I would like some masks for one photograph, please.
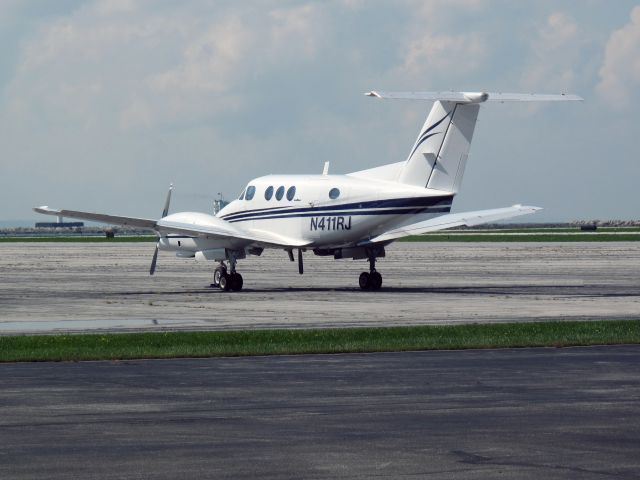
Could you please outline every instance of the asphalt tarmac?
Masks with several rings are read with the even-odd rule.
[[[167,252],[160,253],[156,275],[150,277],[148,273],[154,246],[150,243],[4,243],[0,244],[0,333],[42,333],[66,331],[187,330],[205,329],[346,327],[485,322],[638,318],[640,311],[640,242],[519,243],[396,243],[387,248],[387,257],[377,263],[385,283],[379,292],[362,292],[357,286],[358,274],[367,268],[367,261],[337,260],[305,254],[305,274],[301,276],[284,251],[265,251],[261,257],[250,257],[239,262],[239,271],[243,274],[245,289],[237,293],[208,288],[215,264],[178,258]]]
[[[640,346],[431,352],[103,362],[0,364],[0,479],[216,478],[311,478],[402,478],[635,479],[640,478]]]

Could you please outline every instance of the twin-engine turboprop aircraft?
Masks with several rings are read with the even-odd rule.
[[[378,290],[382,284],[382,276],[376,269],[376,259],[385,256],[385,247],[398,238],[464,225],[469,226],[506,219],[535,212],[539,207],[516,205],[510,207],[462,213],[450,213],[453,199],[459,191],[480,106],[485,102],[583,100],[575,95],[551,95],[455,92],[386,92],[372,91],[365,95],[382,99],[409,99],[435,102],[406,160],[344,175],[329,175],[327,161],[322,175],[269,175],[251,180],[239,197],[214,215],[195,212],[168,213],[172,187],[169,191],[161,219],[155,220],[40,207],[33,209],[40,213],[154,230],[159,236],[149,273],[154,274],[159,250],[175,251],[178,257],[211,260],[219,263],[214,273],[214,285],[224,290],[242,290],[243,279],[236,269],[238,261],[249,255],[260,255],[265,248],[283,249],[293,262],[296,249],[299,273],[303,274],[303,252],[311,250],[315,255],[369,260],[369,271],[360,273],[359,284],[363,290]]]

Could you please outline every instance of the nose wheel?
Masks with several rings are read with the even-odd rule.
[[[359,285],[362,290],[380,290],[382,283],[382,275],[376,271],[375,266],[375,257],[369,257],[370,267],[370,272],[362,272],[359,277]]]
[[[235,271],[234,265],[232,265],[232,271],[228,272],[225,264],[221,262],[221,265],[215,269],[213,281],[210,287],[217,287],[225,291],[240,291],[243,286],[243,278],[241,274]]]

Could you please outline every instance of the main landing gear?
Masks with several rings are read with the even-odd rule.
[[[370,272],[362,272],[359,277],[359,285],[362,290],[380,290],[382,283],[382,277],[380,273],[376,271],[375,266],[376,257],[369,257]]]
[[[230,260],[230,270],[228,271],[225,263],[221,262],[219,266],[215,269],[212,287],[218,287],[225,291],[240,291],[243,286],[243,278],[240,273],[235,271],[236,261],[233,259]]]

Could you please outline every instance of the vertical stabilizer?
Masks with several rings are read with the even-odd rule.
[[[370,91],[364,95],[381,99],[398,99],[431,101],[435,102],[419,135],[407,159],[397,172],[395,179],[401,183],[451,192],[455,194],[459,191],[469,152],[480,104],[487,102],[503,103],[508,102],[553,102],[582,101],[582,97],[572,94],[538,94],[490,92],[404,92]],[[383,174],[388,175],[397,164],[392,164],[379,169],[373,169],[354,173],[363,176],[375,177]]]
[[[479,104],[465,104],[448,101],[436,101],[433,106],[401,172],[398,180],[402,183],[458,193],[471,143],[479,109]]]

